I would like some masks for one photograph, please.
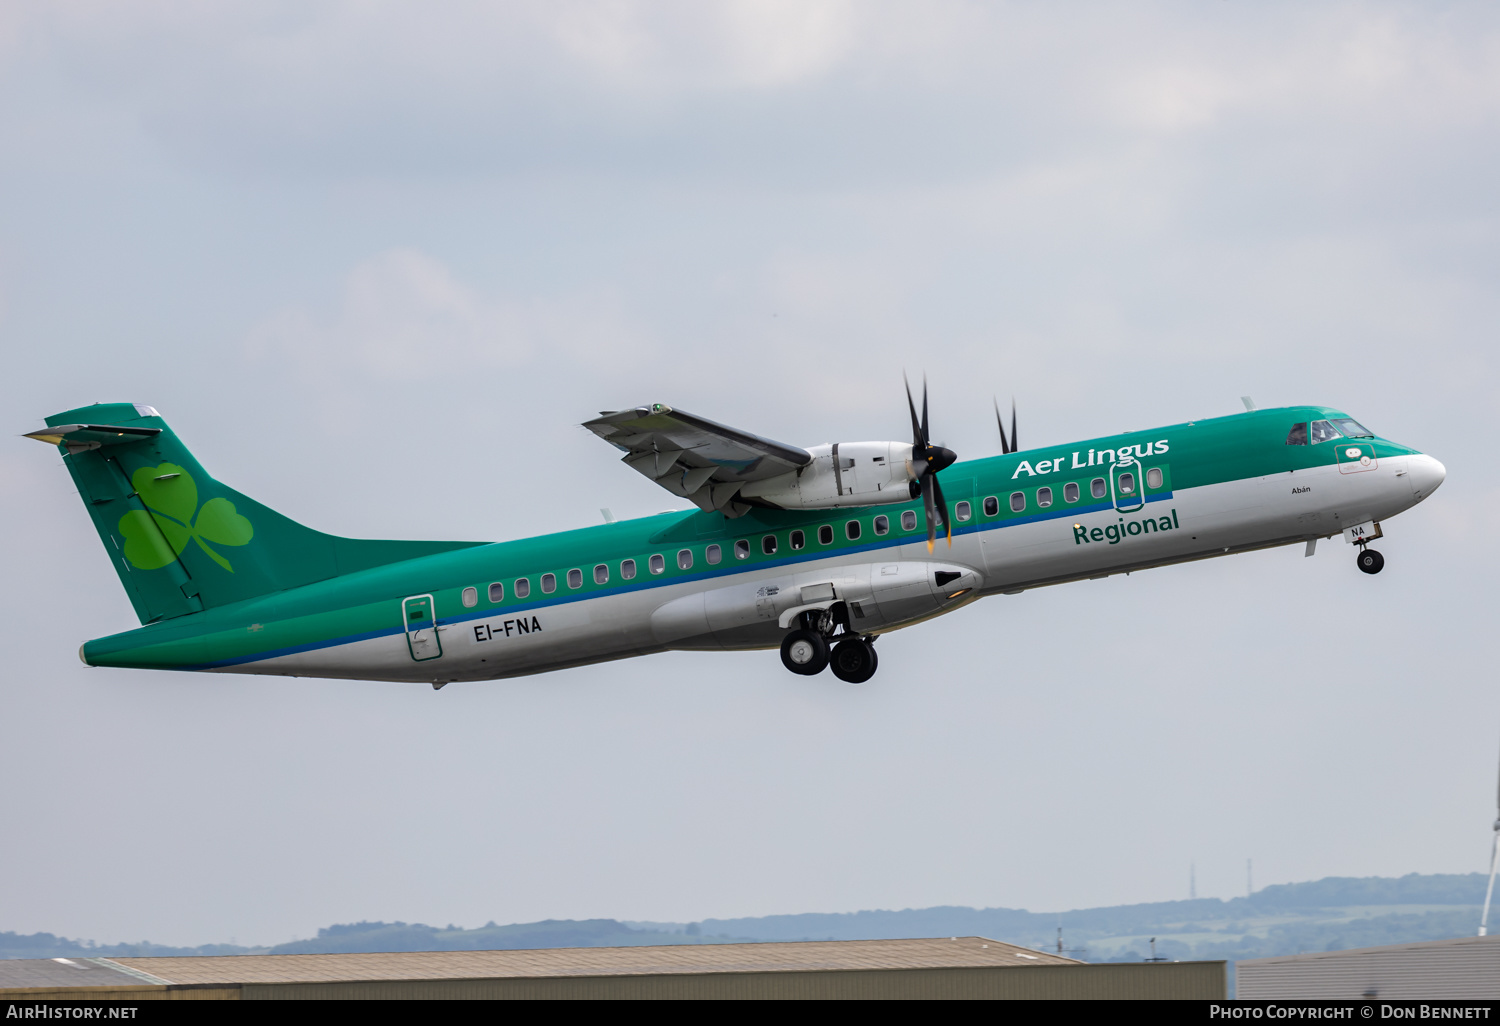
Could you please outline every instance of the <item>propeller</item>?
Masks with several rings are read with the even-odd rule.
[[[1018,438],[1015,399],[1012,401],[1012,422],[1010,434],[1008,440],[998,404],[998,400],[994,400],[994,405],[997,422],[1002,442],[1002,454],[1009,454],[1018,451]]]
[[[911,394],[909,382],[904,376],[914,438],[911,458],[914,476],[910,486],[913,499],[919,494],[923,499],[926,516],[929,552],[933,551],[939,519],[946,530],[950,548],[952,533],[949,510],[936,474],[956,461],[957,455],[952,450],[931,444],[928,417],[928,401],[925,374],[923,384],[923,406],[920,420]]]
[[[1497,790],[1497,818],[1494,824],[1495,837],[1493,847],[1489,879],[1478,936],[1487,936],[1487,921],[1495,883],[1497,868],[1500,868],[1500,790]]]

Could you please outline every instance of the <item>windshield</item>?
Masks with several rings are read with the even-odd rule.
[[[1333,420],[1334,425],[1346,436],[1351,438],[1366,437],[1373,437],[1373,433],[1354,420],[1347,418]]]
[[[1311,428],[1311,437],[1314,444],[1337,439],[1341,436],[1338,430],[1327,420],[1312,421]]]

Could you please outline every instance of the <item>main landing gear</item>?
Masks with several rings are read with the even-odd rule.
[[[831,610],[827,612],[804,614],[802,625],[788,633],[781,644],[781,658],[787,669],[801,675],[813,676],[830,667],[837,678],[851,684],[862,684],[873,676],[878,666],[878,658],[873,646],[873,638],[850,633],[846,618]]]

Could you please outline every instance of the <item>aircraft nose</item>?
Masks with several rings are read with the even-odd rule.
[[[1443,464],[1431,456],[1421,454],[1410,457],[1408,462],[1409,472],[1415,496],[1418,501],[1422,500],[1431,495],[1443,482],[1446,476],[1446,469]]]

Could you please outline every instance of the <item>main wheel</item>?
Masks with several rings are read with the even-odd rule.
[[[809,676],[819,674],[829,663],[829,649],[821,633],[803,628],[788,633],[781,644],[781,658],[786,668],[795,673]]]
[[[1376,550],[1365,548],[1360,551],[1357,557],[1357,563],[1360,570],[1368,574],[1378,574],[1384,566],[1383,556]]]
[[[834,674],[841,680],[853,684],[861,684],[869,680],[874,674],[878,665],[878,657],[872,645],[863,639],[851,638],[839,642],[834,648],[830,658],[830,665]]]

